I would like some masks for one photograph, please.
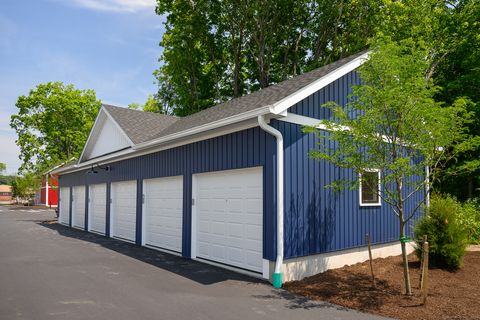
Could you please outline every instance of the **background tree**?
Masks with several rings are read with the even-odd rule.
[[[464,126],[471,118],[472,114],[467,111],[465,100],[461,99],[454,102],[452,106],[443,106],[433,99],[438,90],[428,75],[432,61],[430,57],[431,49],[410,39],[395,42],[388,38],[377,40],[367,62],[358,70],[364,84],[354,87],[351,101],[344,107],[331,103],[326,104],[334,113],[334,120],[324,122],[328,131],[320,131],[311,127],[307,132],[315,132],[319,138],[319,149],[311,152],[313,158],[329,161],[339,167],[351,169],[360,174],[373,169],[379,169],[381,173],[381,187],[378,195],[392,210],[398,217],[402,252],[406,293],[411,294],[407,254],[405,240],[407,223],[412,219],[423,204],[423,200],[415,200],[415,194],[424,192],[427,183],[425,169],[427,165],[431,169],[427,179],[433,179],[438,175],[443,164],[454,159],[461,153],[471,150],[478,144],[477,140],[468,135]],[[339,189],[346,187],[358,187],[360,178],[349,181],[336,181],[330,186]],[[330,150],[331,141],[337,146]],[[365,179],[361,183],[369,183]]]
[[[33,200],[37,191],[41,184],[41,180],[38,175],[32,172],[26,172],[22,175],[16,177],[12,184],[12,188],[13,196],[17,198],[17,201],[22,201],[20,202],[26,201],[29,205]]]
[[[433,76],[442,88],[435,98],[448,104],[461,97],[469,98],[468,108],[475,114],[472,122],[468,125],[470,135],[475,136],[480,136],[480,20],[480,1],[457,1],[451,10],[452,14],[444,22],[443,42],[446,48],[443,59],[439,64]],[[480,170],[464,170],[468,168],[477,168],[480,161],[480,148],[462,154],[457,160],[448,163],[445,169],[446,174],[439,179],[437,184],[441,191],[450,193],[463,200],[480,195]]]
[[[26,96],[20,96],[17,101],[18,113],[11,116],[10,126],[16,131],[18,136],[17,143],[20,148],[20,158],[23,162],[18,172],[31,171],[41,173],[52,165],[67,161],[74,157],[78,157],[82,150],[101,104],[96,98],[94,91],[77,89],[72,85],[65,85],[60,82],[51,82],[44,84],[40,84]]]
[[[6,169],[6,164],[0,162],[0,185],[3,184],[7,185],[11,185],[11,184],[14,179],[14,177],[13,176],[3,175],[3,173]]]
[[[154,74],[159,86],[156,98],[163,109],[171,110],[174,114],[182,116],[197,112],[220,102],[257,90],[333,61],[365,48],[368,38],[374,34],[375,22],[380,11],[379,0],[346,1],[342,0],[327,1],[291,0],[233,0],[219,1],[213,0],[193,1],[171,0],[157,0],[156,13],[166,16],[165,31],[160,45],[164,48],[160,59],[163,64]]]
[[[461,0],[457,1],[433,0],[418,1],[414,0],[395,1],[387,0],[288,0],[273,1],[245,0],[208,0],[194,1],[172,0],[157,0],[156,12],[166,17],[166,30],[160,44],[163,48],[162,65],[154,74],[158,83],[158,91],[154,98],[168,113],[183,116],[202,110],[223,101],[243,95],[332,62],[366,48],[371,38],[386,36],[397,42],[407,39],[414,39],[430,49],[425,53],[430,63],[426,75],[440,86],[434,98],[447,106],[461,98],[466,98],[468,110],[477,114],[468,126],[470,136],[478,136],[480,131],[479,83],[480,57],[480,22],[480,0]],[[467,175],[468,168],[477,167],[480,157],[480,149],[465,152],[446,164],[442,174],[433,182],[435,186],[462,199],[480,195],[480,170]]]
[[[136,110],[142,110],[146,112],[158,113],[165,114],[171,114],[172,112],[171,110],[167,109],[159,103],[157,99],[155,99],[154,95],[149,95],[144,105],[143,105],[136,103],[130,103],[128,106],[129,109]]]

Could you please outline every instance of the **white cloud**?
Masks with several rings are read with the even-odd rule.
[[[116,12],[124,12],[133,13],[145,10],[151,10],[155,7],[156,1],[154,0],[74,0],[70,2],[77,6],[85,8],[99,11]]]

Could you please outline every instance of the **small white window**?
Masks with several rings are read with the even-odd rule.
[[[360,183],[359,188],[360,206],[381,206],[380,191],[380,180],[381,182],[380,170],[373,169],[369,169],[359,174]]]

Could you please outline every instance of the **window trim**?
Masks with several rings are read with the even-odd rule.
[[[378,202],[374,203],[366,203],[362,202],[362,173],[360,172],[358,173],[359,183],[359,205],[362,207],[376,206],[380,206],[382,205],[382,201],[380,196],[381,190],[381,170],[379,169],[365,169],[364,172],[369,172],[371,173],[376,172],[378,176]]]

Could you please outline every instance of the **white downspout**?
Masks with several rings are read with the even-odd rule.
[[[283,255],[284,249],[283,236],[284,222],[283,224],[284,212],[284,160],[283,137],[281,132],[274,128],[268,125],[265,121],[264,115],[259,115],[258,120],[259,126],[266,132],[272,135],[276,138],[277,154],[277,230],[277,255],[273,279],[273,284],[275,288],[280,288],[282,285],[282,275]]]
[[[425,166],[426,178],[425,188],[426,190],[426,203],[425,203],[427,208],[431,207],[430,206],[430,169],[428,165]]]

